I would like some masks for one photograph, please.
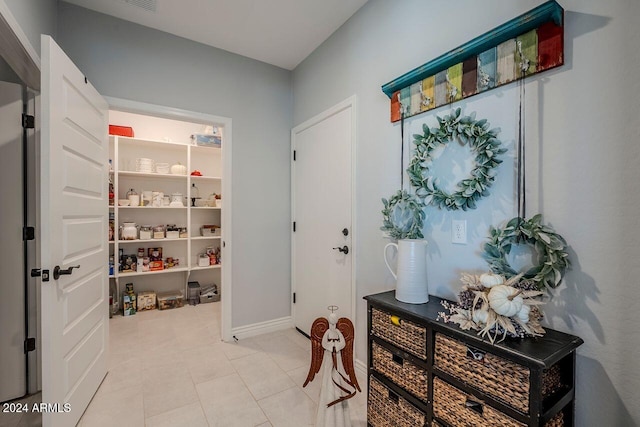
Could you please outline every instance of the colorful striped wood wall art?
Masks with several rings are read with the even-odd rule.
[[[382,86],[382,90],[391,100],[391,121],[395,122],[401,120],[403,108],[405,118],[439,107],[512,82],[564,64],[564,10],[555,0],[551,0],[443,55],[405,74]]]

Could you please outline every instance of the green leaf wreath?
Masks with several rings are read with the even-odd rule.
[[[380,229],[385,232],[393,239],[415,239],[424,237],[422,233],[423,223],[426,215],[423,209],[424,206],[420,199],[404,190],[400,190],[388,200],[382,199],[384,207],[382,211],[383,217],[383,225]]]
[[[510,278],[519,274],[507,262],[506,257],[510,252],[513,245],[520,243],[533,245],[539,256],[540,264],[531,268],[523,274],[523,278],[527,279],[535,285],[538,290],[543,290],[547,287],[554,288],[558,286],[570,264],[566,250],[567,244],[563,237],[558,234],[550,227],[542,224],[542,216],[538,214],[528,220],[518,217],[511,219],[504,228],[490,228],[490,241],[485,243],[483,256],[488,262],[491,270],[495,273]]]
[[[475,112],[468,116],[462,116],[460,108],[443,118],[437,117],[440,126],[431,129],[423,123],[423,134],[414,134],[415,150],[407,171],[412,184],[417,189],[416,194],[424,200],[425,205],[430,203],[436,206],[450,210],[466,209],[475,209],[477,200],[490,194],[488,190],[495,178],[495,168],[503,161],[497,158],[508,150],[500,147],[501,143],[497,138],[499,128],[489,130],[489,124],[486,119],[475,121]],[[475,154],[475,168],[470,172],[470,177],[457,183],[458,191],[449,194],[440,188],[437,179],[433,177],[430,170],[433,150],[455,139],[459,140],[464,145],[468,145]]]

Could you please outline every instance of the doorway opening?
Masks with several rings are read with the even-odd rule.
[[[127,284],[132,283],[135,292],[153,291],[157,294],[182,289],[185,304],[191,296],[192,302],[221,300],[221,338],[226,341],[231,340],[231,252],[230,248],[231,236],[231,119],[120,99],[106,98],[110,106],[109,123],[133,130],[133,137],[110,136],[111,177],[114,193],[114,207],[110,207],[114,234],[109,251],[115,265],[122,255],[125,261],[134,257],[144,271],[114,271],[110,278],[110,288],[118,295],[127,290]],[[145,262],[152,249],[161,249],[166,269],[152,270]],[[120,228],[127,222],[131,231],[124,237],[120,235]],[[142,256],[144,261],[137,261],[138,251]],[[131,206],[132,201],[141,207]],[[162,235],[164,240],[156,239]]]

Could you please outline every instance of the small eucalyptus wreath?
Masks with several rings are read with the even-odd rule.
[[[509,278],[519,274],[509,264],[506,259],[511,250],[512,246],[521,242],[533,245],[539,256],[539,264],[531,268],[523,274],[523,279],[527,279],[535,285],[537,289],[542,291],[547,287],[554,288],[558,286],[570,264],[566,250],[567,244],[563,237],[558,234],[550,227],[542,224],[542,216],[538,214],[528,220],[518,217],[511,219],[504,228],[490,228],[490,241],[485,243],[483,257],[488,261],[491,271]]]
[[[382,199],[384,207],[382,211],[383,217],[383,225],[380,229],[385,232],[393,239],[415,239],[424,237],[422,233],[423,223],[426,215],[423,209],[424,205],[418,197],[404,190],[400,190],[388,200]]]
[[[413,186],[417,188],[416,194],[424,200],[425,205],[430,203],[439,207],[451,210],[464,209],[476,209],[476,200],[489,195],[488,189],[495,179],[495,168],[503,161],[497,158],[508,150],[500,147],[501,143],[497,138],[499,128],[489,130],[489,125],[486,119],[475,120],[475,112],[468,116],[461,116],[461,111],[459,107],[449,115],[437,118],[439,126],[430,129],[427,125],[423,123],[423,134],[414,134],[415,150],[407,171]],[[458,191],[449,194],[439,187],[438,180],[431,175],[430,168],[432,161],[432,153],[434,149],[455,139],[459,140],[464,145],[468,145],[475,154],[475,168],[470,172],[470,177],[457,183]]]

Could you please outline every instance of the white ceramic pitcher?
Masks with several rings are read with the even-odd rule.
[[[395,243],[390,243],[385,246],[384,251],[384,259],[387,267],[396,280],[396,299],[402,302],[416,304],[425,303],[429,301],[429,297],[427,280],[426,257],[426,248],[427,244],[426,240],[420,239],[402,239]],[[394,246],[397,251],[397,274],[390,266],[387,257],[387,250],[390,246]]]

